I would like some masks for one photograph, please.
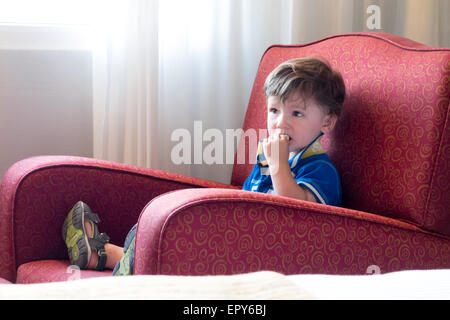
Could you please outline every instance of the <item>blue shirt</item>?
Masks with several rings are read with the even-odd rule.
[[[289,164],[291,168],[292,175],[297,184],[309,190],[314,196],[319,203],[337,206],[341,205],[342,193],[340,179],[337,171],[322,147],[320,143],[323,134],[321,134],[304,149],[296,153],[291,153],[289,157]],[[243,186],[243,190],[260,192],[272,194],[274,190],[267,161],[264,156],[261,141],[259,142],[257,156],[257,160],[251,174],[246,180]]]

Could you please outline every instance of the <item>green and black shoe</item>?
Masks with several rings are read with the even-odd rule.
[[[92,212],[88,205],[81,201],[78,201],[70,211],[63,224],[62,231],[62,237],[66,244],[71,264],[77,266],[81,269],[86,269],[90,260],[92,252],[93,251],[97,252],[98,260],[95,270],[103,270],[106,262],[106,254],[104,246],[109,241],[109,237],[104,233],[99,233],[97,225],[100,221],[98,215]],[[88,237],[85,228],[85,222],[89,222],[91,225],[93,233],[92,237]]]

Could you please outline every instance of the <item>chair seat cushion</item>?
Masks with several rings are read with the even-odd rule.
[[[75,267],[70,265],[69,260],[39,260],[22,264],[17,271],[17,278],[16,283],[23,284],[49,282],[66,281],[90,278],[95,277],[112,276],[112,270],[97,271],[93,270],[79,270]]]
[[[12,283],[7,280],[2,278],[1,278],[0,279],[0,284],[10,284]]]

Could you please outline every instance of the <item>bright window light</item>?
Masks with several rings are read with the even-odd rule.
[[[64,25],[91,25],[95,23],[102,8],[112,1],[100,0],[0,0],[0,24],[7,24],[36,25],[51,25],[55,24]]]

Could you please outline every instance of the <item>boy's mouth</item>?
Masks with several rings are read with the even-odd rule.
[[[289,141],[292,139],[289,135],[285,134],[280,134],[280,137],[284,137],[283,136]]]

